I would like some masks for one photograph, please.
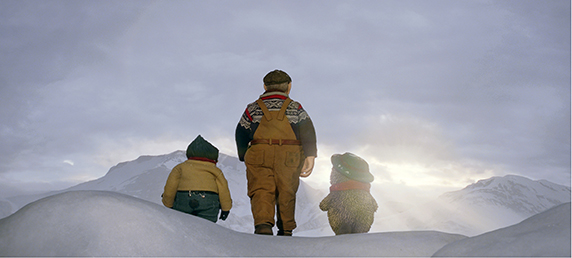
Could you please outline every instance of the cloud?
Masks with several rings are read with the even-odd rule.
[[[310,115],[317,130],[320,157],[316,165],[329,171],[329,155],[349,151],[363,152],[385,174],[382,180],[400,182],[397,170],[409,167],[426,175],[428,182],[459,183],[484,175],[511,173],[557,181],[570,181],[570,3],[565,1],[540,2],[472,1],[378,1],[356,2],[336,1],[304,3],[273,1],[172,2],[123,1],[119,2],[57,1],[46,3],[3,1],[0,5],[0,141],[0,174],[51,170],[53,178],[71,178],[74,172],[60,160],[73,160],[75,171],[85,171],[81,174],[103,175],[111,165],[143,155],[161,154],[184,148],[199,133],[211,140],[225,153],[234,154],[234,129],[244,108],[262,93],[262,76],[273,69],[283,69],[293,77],[292,98],[300,102]]]

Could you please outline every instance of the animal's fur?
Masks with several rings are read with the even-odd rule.
[[[377,203],[373,197],[368,191],[362,190],[347,190],[343,191],[333,191],[320,202],[320,209],[328,212],[328,217],[330,225],[336,235],[352,233],[367,233],[370,229],[374,219],[374,214],[378,207]],[[330,182],[332,185],[346,181],[352,180],[333,169],[330,178]]]

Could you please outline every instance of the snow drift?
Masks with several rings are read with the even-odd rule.
[[[98,179],[82,183],[64,190],[33,195],[9,197],[12,207],[7,203],[5,207],[11,211],[3,211],[2,204],[0,200],[0,218],[7,216],[29,203],[48,196],[69,191],[87,190],[110,191],[118,192],[162,205],[161,198],[166,180],[173,167],[178,164],[187,160],[185,152],[180,150],[169,154],[154,156],[141,156],[135,160],[121,163],[111,168],[106,175]],[[250,200],[247,194],[246,169],[244,163],[239,161],[237,157],[233,157],[220,153],[217,165],[224,173],[229,185],[233,202],[233,207],[226,223],[217,223],[235,231],[250,233],[254,232],[254,222],[250,208]],[[297,195],[296,210],[296,217],[297,227],[294,233],[298,235],[302,232],[311,235],[325,231],[330,235],[334,235],[328,224],[326,213],[320,210],[318,206],[320,200],[326,196],[327,192],[317,191],[301,180]]]
[[[73,191],[48,197],[30,204],[8,217],[0,220],[0,256],[423,256],[428,257],[443,246],[454,241],[465,238],[464,236],[430,231],[363,234],[318,238],[262,236],[233,231],[206,220],[169,209],[154,203],[114,192],[96,191]]]
[[[430,230],[472,236],[516,224],[529,217],[559,204],[570,202],[570,187],[554,184],[544,180],[535,181],[521,176],[508,175],[503,177],[497,177],[481,180],[461,190],[443,194],[439,199],[416,204],[409,203],[394,192],[395,188],[372,188],[372,194],[380,205],[370,232],[409,231],[426,231]],[[167,177],[174,166],[186,160],[185,152],[181,150],[168,154],[156,156],[141,156],[135,160],[120,163],[110,169],[106,175],[93,181],[85,182],[65,190],[32,195],[8,197],[3,201],[0,195],[0,218],[8,216],[25,205],[44,197],[69,191],[88,190],[111,191],[118,192],[162,205],[160,197]],[[216,222],[221,226],[244,233],[252,233],[254,228],[249,199],[247,195],[245,168],[244,163],[239,161],[237,157],[229,156],[221,153],[217,165],[223,171],[228,182],[233,201],[233,208],[227,222]],[[294,232],[295,236],[317,237],[334,235],[328,223],[327,214],[319,209],[319,203],[328,193],[327,189],[318,189],[301,179],[296,202],[296,221],[298,226]]]
[[[570,224],[571,206],[569,202],[555,207],[529,218],[518,224],[505,228],[497,230],[474,237],[462,240],[449,244],[437,252],[434,256],[443,256],[447,257],[456,256],[468,256],[491,257],[508,256],[531,257],[545,256],[548,257],[571,257],[571,222]]]
[[[7,218],[0,220],[0,256],[393,256],[429,257],[435,254],[441,256],[521,256],[570,256],[570,204],[565,204],[544,212],[513,226],[471,238],[460,235],[429,231],[391,232],[308,238],[304,237],[290,237],[262,236],[237,232],[203,219],[182,213],[148,201],[115,192],[101,191],[71,191],[42,199],[27,205]]]

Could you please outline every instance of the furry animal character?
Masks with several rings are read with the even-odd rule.
[[[336,235],[355,233],[367,233],[370,229],[374,219],[374,214],[378,207],[377,203],[369,191],[374,176],[369,172],[369,167],[366,161],[354,154],[346,152],[342,155],[338,154],[334,154],[331,158],[333,166],[330,178],[331,185],[329,194],[320,202],[320,209],[327,212],[330,225]]]

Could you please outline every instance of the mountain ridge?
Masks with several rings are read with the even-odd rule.
[[[571,192],[569,187],[560,185],[544,180],[532,180],[525,177],[514,175],[508,175],[501,177],[498,176],[487,179],[480,180],[475,183],[468,186],[461,190],[452,192],[445,193],[438,198],[449,199],[449,202],[458,202],[469,201],[473,205],[478,205],[484,202],[501,205],[508,207],[514,211],[525,216],[530,216],[546,210],[556,205],[561,204],[568,196],[568,202]],[[485,196],[489,199],[484,198]]]
[[[533,180],[517,175],[503,176],[480,180],[460,190],[444,193],[436,200],[420,206],[407,207],[402,203],[389,203],[381,197],[374,195],[379,204],[401,206],[395,211],[378,210],[371,232],[381,232],[401,230],[436,230],[467,235],[474,235],[517,223],[539,212],[561,203],[570,202],[570,188],[544,180]],[[0,210],[0,215],[9,215],[28,203],[44,197],[64,192],[78,190],[102,190],[119,192],[162,205],[160,197],[167,177],[173,167],[187,159],[184,151],[178,150],[168,154],[158,155],[143,155],[134,160],[121,162],[114,166],[102,177],[59,191],[55,191],[37,195],[12,197],[7,199],[10,205],[2,204],[0,208],[11,207],[12,210],[8,212]],[[223,226],[240,232],[253,233],[253,224],[250,208],[250,201],[247,195],[245,165],[235,157],[221,153],[217,165],[223,172],[227,179],[233,200],[233,208],[227,221],[217,223]],[[296,218],[298,225],[295,234],[302,236],[314,236],[333,235],[328,223],[327,214],[319,209],[318,204],[328,194],[326,190],[313,188],[302,180],[297,197]],[[420,218],[419,214],[427,214]]]

